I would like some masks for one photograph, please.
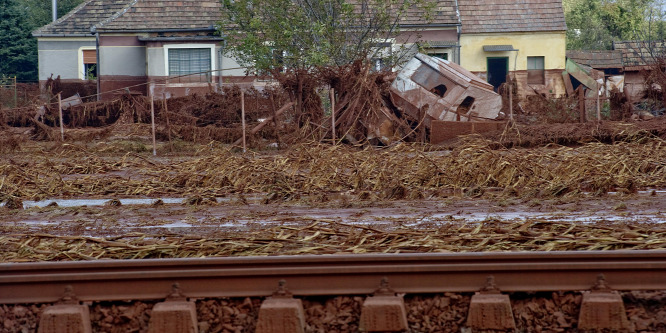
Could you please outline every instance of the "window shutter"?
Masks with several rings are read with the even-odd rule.
[[[83,50],[83,63],[86,64],[95,64],[97,63],[96,50]]]

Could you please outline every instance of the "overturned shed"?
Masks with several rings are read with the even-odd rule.
[[[624,86],[623,53],[619,50],[591,50],[587,51],[575,50],[573,51],[567,51],[567,60],[573,62],[591,74],[595,79],[602,78],[603,80],[602,86],[605,90],[605,96],[608,97],[611,90],[616,89],[620,92],[624,92]],[[570,96],[572,92],[565,76],[565,83],[567,83],[567,92]],[[567,71],[571,68],[570,64],[567,64]],[[573,90],[578,87],[572,86]]]
[[[627,96],[631,102],[637,102],[644,98],[649,86],[646,81],[646,74],[654,69],[655,65],[659,66],[663,64],[666,57],[666,41],[636,41],[617,41],[613,42],[613,49],[622,52],[623,58],[623,66],[625,77],[624,86]]]
[[[431,129],[431,143],[438,143],[436,138],[449,137],[437,132],[452,130],[461,126],[444,126],[440,123],[434,124],[438,121],[467,122],[476,122],[493,121],[498,117],[502,106],[502,97],[493,91],[493,86],[455,63],[421,54],[417,54],[399,73],[390,88],[390,93],[393,103],[407,116]]]

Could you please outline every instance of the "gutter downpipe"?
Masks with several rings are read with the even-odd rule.
[[[224,67],[224,53],[226,44],[226,40],[223,40],[221,44],[220,50],[219,53],[219,72],[218,76],[219,86],[219,92],[222,92],[223,85]]]
[[[461,18],[459,8],[458,0],[455,0],[456,11],[456,15],[459,23],[457,26],[457,37],[455,55],[454,63],[460,65],[461,47],[460,42],[462,26]]]
[[[91,28],[91,32],[95,34],[96,44],[96,74],[97,96],[97,101],[101,101],[101,94],[100,75],[100,71],[101,65],[100,61],[99,42],[99,33],[94,25]]]

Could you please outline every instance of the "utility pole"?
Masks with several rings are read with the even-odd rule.
[[[56,21],[58,17],[57,14],[57,0],[52,0],[52,21]]]

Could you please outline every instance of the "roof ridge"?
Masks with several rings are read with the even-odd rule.
[[[84,7],[88,5],[92,2],[95,1],[100,1],[98,0],[88,0],[83,2],[76,7],[75,8],[59,18],[55,21],[53,21],[43,26],[32,31],[32,35],[40,33],[39,32],[58,24],[61,23],[79,11]]]
[[[140,0],[131,0],[131,2],[119,11],[107,18],[99,22],[91,27],[91,31],[96,31],[96,29],[105,25],[111,22],[125,14],[128,11]]]

